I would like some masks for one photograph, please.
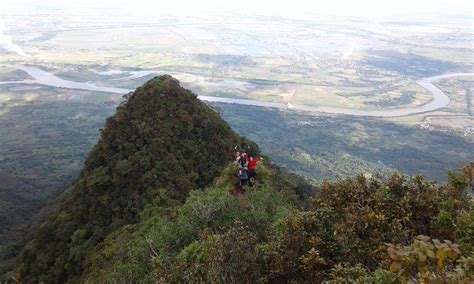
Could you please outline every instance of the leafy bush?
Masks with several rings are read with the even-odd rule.
[[[165,282],[178,282],[182,283],[197,282],[204,283],[208,282],[217,283],[251,283],[257,281],[262,276],[261,261],[261,255],[257,250],[256,246],[258,242],[256,236],[239,222],[238,222],[224,233],[220,234],[209,235],[203,234],[198,241],[194,242],[182,250],[182,252],[177,256],[172,273],[166,273],[162,279]]]
[[[420,177],[408,178],[395,173],[385,182],[376,177],[369,179],[363,177],[330,183],[325,183],[307,211],[289,216],[284,227],[269,244],[268,278],[272,281],[295,281],[303,282],[310,281],[321,282],[330,278],[335,269],[343,265],[355,268],[360,264],[369,271],[375,271],[384,257],[385,243],[409,243],[418,235],[423,234],[434,237],[440,237],[458,242],[470,252],[473,246],[472,235],[467,235],[473,223],[466,213],[472,214],[472,206],[465,194],[466,188],[460,188],[459,184],[439,186]],[[450,222],[441,221],[447,213]],[[453,233],[452,227],[459,229]]]
[[[458,245],[446,239],[444,242],[424,236],[417,236],[412,244],[408,246],[404,246],[389,244],[387,250],[390,257],[389,265],[389,269],[397,278],[402,283],[407,283],[411,281],[425,283],[467,283],[474,280],[474,258],[470,257],[466,258],[461,256],[461,252]]]
[[[140,281],[187,282],[267,282],[384,283],[401,283],[407,279],[437,279],[442,276],[449,282],[464,281],[472,272],[472,258],[467,257],[473,248],[472,235],[469,230],[474,225],[472,217],[472,203],[465,196],[465,188],[459,188],[460,183],[439,186],[420,177],[408,178],[395,173],[389,180],[362,177],[324,184],[320,193],[312,200],[308,210],[296,211],[298,204],[294,198],[289,199],[286,190],[275,190],[275,185],[282,186],[274,176],[279,174],[278,169],[266,166],[259,168],[262,174],[258,187],[248,189],[243,198],[236,198],[229,194],[236,180],[235,165],[225,169],[211,189],[192,191],[184,204],[173,209],[165,209],[149,206],[142,215],[143,219],[122,249],[110,254],[112,258],[92,261],[97,269],[88,279]],[[439,270],[435,259],[429,260],[432,254],[424,248],[431,247],[435,256],[437,244],[444,250],[443,268]],[[416,237],[422,233],[451,240],[438,243],[428,237]],[[399,245],[386,245],[390,243],[412,243],[409,249]],[[449,222],[441,222],[443,216],[449,216]],[[421,254],[425,254],[427,260],[423,265]],[[136,275],[129,275],[138,268],[141,272]],[[454,260],[448,256],[454,252],[457,256]]]
[[[171,208],[167,207],[147,206],[141,215],[141,222],[123,232],[119,231],[110,235],[104,242],[103,247],[86,259],[86,266],[91,268],[84,272],[82,279],[91,281],[95,280],[106,281],[113,280],[120,281],[124,280],[131,281],[152,282],[157,277],[172,282],[186,280],[178,275],[190,273],[195,277],[202,277],[198,269],[205,269],[189,262],[203,260],[192,252],[200,255],[212,251],[214,258],[216,246],[221,246],[223,239],[229,232],[244,231],[250,235],[255,244],[267,241],[289,213],[295,211],[297,204],[295,199],[288,199],[287,193],[275,191],[271,184],[273,169],[269,166],[260,165],[259,172],[263,174],[257,187],[247,189],[245,196],[238,198],[230,194],[237,180],[236,174],[238,170],[235,165],[231,165],[225,169],[217,180],[214,186],[205,190],[197,190],[191,191],[184,204]],[[211,258],[215,265],[214,269],[218,269],[216,259]],[[257,249],[252,246],[252,250]]]

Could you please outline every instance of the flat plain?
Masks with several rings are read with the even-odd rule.
[[[9,161],[19,161],[37,153],[34,149],[29,155],[9,150],[15,147],[20,148],[27,142],[35,145],[36,138],[17,133],[11,128],[11,118],[25,109],[48,109],[57,103],[64,110],[53,116],[41,110],[22,117],[24,125],[61,120],[65,127],[92,127],[86,133],[87,146],[79,151],[82,156],[98,137],[97,125],[122,99],[122,94],[63,88],[29,83],[31,76],[15,67],[19,65],[36,67],[65,80],[90,83],[100,86],[133,89],[153,77],[162,74],[170,74],[179,79],[182,85],[200,95],[252,100],[304,106],[369,111],[381,111],[420,107],[433,101],[433,95],[418,83],[421,79],[444,74],[473,72],[473,32],[468,18],[369,19],[324,16],[300,19],[262,16],[218,15],[211,17],[156,15],[152,13],[140,18],[121,10],[58,10],[43,8],[0,15],[17,49],[0,49],[0,123],[7,136],[2,136],[5,151],[0,158],[1,170],[9,172]],[[265,146],[273,157],[286,156],[288,167],[316,179],[333,178],[336,165],[346,170],[340,171],[345,177],[361,172],[396,170],[413,173],[423,165],[428,176],[444,181],[444,170],[474,160],[474,156],[469,149],[474,143],[474,129],[472,92],[474,81],[472,75],[433,81],[452,101],[446,106],[433,111],[395,117],[373,118],[358,118],[341,114],[297,112],[289,110],[278,111],[284,117],[279,121],[294,132],[288,135],[306,135],[294,130],[295,125],[313,133],[335,135],[342,145],[333,154],[324,156],[328,149],[308,140],[295,146]],[[278,129],[261,129],[265,139],[259,139],[258,134],[246,130],[242,123],[251,124],[250,117],[266,120],[255,111],[274,116],[273,110],[231,104],[224,106],[218,105],[228,121],[243,134],[266,143],[276,143],[282,137]],[[401,157],[390,162],[382,161],[393,145],[402,148],[416,146],[423,154],[410,165]],[[380,154],[380,160],[365,153],[354,156],[354,146],[371,139],[383,144],[371,143],[368,147]],[[388,129],[395,128],[401,133],[410,128],[415,134],[397,137],[397,143],[385,139],[384,126]],[[65,168],[64,176],[72,177],[80,167],[82,157],[74,157]],[[328,127],[334,119],[355,133],[347,136],[337,132],[339,127]],[[438,144],[436,137],[440,133],[448,135],[451,142]],[[456,152],[452,159],[442,160],[443,151]],[[32,173],[41,168],[38,164],[23,175],[37,178]],[[43,155],[60,149],[55,149],[37,151]],[[436,153],[432,151],[436,145],[443,148]],[[49,141],[53,136],[42,136],[43,141]],[[319,125],[317,130],[307,125]],[[54,176],[63,174],[59,169]],[[53,131],[62,131],[60,126]]]

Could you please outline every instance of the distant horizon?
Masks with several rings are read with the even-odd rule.
[[[261,0],[220,1],[208,0],[201,1],[181,0],[168,1],[161,3],[160,1],[138,0],[115,1],[111,0],[91,0],[73,1],[49,0],[38,2],[34,0],[7,0],[0,2],[0,9],[4,12],[20,12],[29,7],[47,7],[53,9],[70,9],[77,10],[87,8],[122,10],[132,13],[156,14],[189,15],[203,16],[224,13],[251,14],[269,16],[306,17],[318,15],[355,17],[367,18],[392,17],[409,17],[444,16],[466,18],[473,18],[473,5],[470,1],[462,0],[446,1],[448,0],[426,1],[394,0],[379,1],[369,0],[352,1],[348,0],[316,1],[294,0],[279,0],[275,1]]]

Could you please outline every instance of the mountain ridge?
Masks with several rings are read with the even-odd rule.
[[[176,204],[182,202],[190,189],[207,187],[232,158],[231,154],[234,146],[240,144],[240,138],[212,109],[200,102],[193,93],[181,87],[176,79],[165,75],[150,80],[134,92],[125,96],[127,100],[118,107],[115,115],[107,119],[105,128],[101,130],[101,138],[86,160],[81,174],[73,184],[61,197],[61,204],[57,204],[49,220],[40,227],[33,240],[22,253],[19,270],[24,281],[61,282],[81,273],[81,263],[88,251],[103,240],[109,233],[124,225],[135,223],[142,208],[148,203]]]
[[[170,76],[160,76],[149,81],[126,98],[101,131],[101,139],[91,151],[77,180],[54,203],[46,222],[42,223],[17,260],[17,266],[6,278],[23,283],[155,282],[174,283],[200,282],[231,283],[279,283],[283,282],[316,283],[338,283],[356,279],[364,283],[391,283],[405,279],[441,279],[457,281],[473,280],[474,222],[474,205],[467,195],[466,189],[470,184],[467,177],[455,172],[449,172],[449,183],[441,186],[420,176],[408,177],[395,173],[388,178],[360,176],[332,182],[324,182],[315,197],[310,198],[317,190],[302,178],[274,165],[266,159],[259,164],[257,177],[252,186],[242,188],[239,182],[240,163],[234,163],[234,150],[242,149],[255,157],[261,155],[258,145],[236,134],[217,112],[197,99],[192,92],[179,86],[179,82]],[[420,263],[414,264],[412,258],[420,259]]]

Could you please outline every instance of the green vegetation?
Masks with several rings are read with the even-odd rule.
[[[378,100],[374,101],[364,101],[364,104],[369,105],[371,105],[383,108],[398,107],[396,106],[411,104],[414,100],[416,92],[408,91],[406,92],[400,96],[395,98],[382,98]]]
[[[216,113],[197,99],[195,95],[179,86],[177,81],[168,76],[163,76],[150,81],[140,88],[118,107],[115,115],[107,119],[106,127],[101,134],[101,139],[91,152],[79,177],[70,188],[60,197],[52,214],[47,222],[40,226],[33,241],[27,246],[22,255],[21,274],[27,279],[46,282],[59,282],[79,276],[84,269],[82,265],[85,258],[108,234],[121,227],[138,221],[140,212],[146,204],[153,202],[172,205],[182,201],[191,189],[203,188],[211,183],[231,158],[232,147],[239,144],[240,139]]]
[[[279,165],[284,166],[295,172],[314,179],[321,183],[324,179],[333,180],[355,176],[360,173],[371,175],[375,173],[386,175],[386,171],[397,171],[411,175],[417,174],[446,183],[446,173],[448,169],[458,168],[460,164],[474,161],[473,142],[453,134],[416,128],[379,120],[359,118],[316,116],[282,112],[263,108],[225,104],[218,104],[218,109],[229,124],[239,133],[258,143],[269,157]]]
[[[6,113],[0,117],[0,240],[0,259],[5,261],[0,263],[0,272],[9,269],[11,263],[6,261],[16,254],[25,240],[27,229],[22,229],[37,221],[30,222],[33,216],[58,192],[67,188],[80,171],[87,153],[97,141],[100,134],[98,129],[102,127],[106,116],[112,113],[114,108],[112,104],[96,104],[76,102],[49,102],[39,101],[20,106],[4,106]]]
[[[280,172],[276,167],[261,167],[258,186],[248,189],[244,197],[238,198],[231,195],[237,181],[236,174],[238,167],[233,165],[224,170],[222,174],[212,187],[202,190],[193,190],[183,205],[171,208],[149,204],[141,214],[141,220],[137,225],[124,227],[108,237],[103,246],[86,261],[90,269],[83,274],[81,281],[142,281],[155,282],[157,274],[168,282],[194,282],[199,279],[180,276],[184,269],[203,269],[199,257],[194,250],[201,248],[198,240],[205,236],[210,237],[214,234],[225,234],[229,230],[235,230],[236,221],[240,227],[250,228],[255,240],[265,240],[270,232],[271,228],[275,226],[290,212],[295,212],[302,201],[296,192],[301,194],[305,184],[300,178]],[[250,267],[252,263],[239,261],[241,256],[245,259],[251,259],[253,255],[235,255],[229,252],[223,251],[236,261],[233,265],[235,274],[239,272],[238,268],[242,264]],[[186,267],[175,267],[183,261],[189,262]],[[216,263],[215,269],[228,269]],[[239,239],[243,236],[233,236]]]
[[[266,162],[260,165],[255,186],[247,188],[244,195],[234,195],[239,167],[231,162],[234,146],[239,145],[255,155],[260,154],[257,145],[236,135],[219,115],[200,101],[189,91],[180,87],[170,76],[161,76],[148,82],[126,98],[113,117],[108,118],[100,140],[91,152],[79,177],[56,201],[46,222],[42,223],[17,260],[16,268],[5,276],[9,279],[21,282],[61,283],[66,282],[112,282],[169,283],[196,282],[235,283],[239,282],[266,283],[270,282],[337,283],[352,281],[375,283],[404,283],[417,280],[429,280],[453,283],[472,281],[474,256],[474,205],[467,195],[467,188],[472,185],[472,165],[462,168],[466,176],[450,171],[448,184],[440,186],[419,176],[408,177],[395,173],[388,178],[359,176],[355,178],[323,183],[315,197],[315,189],[301,178]]]
[[[198,282],[245,282],[258,283],[295,281],[299,283],[340,283],[355,280],[365,283],[405,283],[409,280],[426,280],[459,283],[472,281],[474,256],[474,205],[466,196],[467,178],[452,172],[449,185],[439,186],[420,177],[409,178],[396,174],[385,180],[378,178],[367,179],[362,177],[324,184],[319,194],[311,200],[307,210],[300,209],[305,203],[298,197],[296,183],[281,184],[274,178],[281,174],[270,165],[261,166],[258,186],[248,189],[245,195],[239,198],[230,194],[236,180],[235,173],[238,169],[234,164],[225,169],[210,189],[191,191],[184,204],[176,206],[148,203],[140,214],[140,222],[123,226],[107,236],[103,243],[87,255],[83,265],[85,269],[77,282],[129,282],[152,283],[159,281],[167,283]],[[77,231],[71,238],[73,244],[84,238],[85,231]],[[18,280],[26,280],[31,278],[21,278],[23,274],[17,273]],[[293,177],[284,175],[285,180],[291,181]]]
[[[418,234],[461,242],[465,249],[465,255],[472,256],[474,245],[471,239],[464,243],[464,235],[470,233],[463,230],[466,219],[465,212],[473,212],[472,203],[466,196],[466,183],[461,185],[454,182],[459,176],[453,177],[453,184],[440,187],[419,177],[408,178],[395,174],[385,181],[375,178],[367,179],[361,176],[355,179],[324,184],[318,196],[313,199],[309,210],[288,218],[284,230],[278,233],[276,242],[270,246],[270,279],[308,281],[312,279],[318,282],[333,278],[335,272],[342,267],[362,267],[369,272],[385,268],[384,262],[387,258],[385,252],[385,243],[410,243]],[[395,279],[396,275],[390,274]],[[472,219],[468,222],[472,225]],[[352,279],[349,275],[347,280]]]
[[[446,60],[441,60],[425,57],[411,52],[405,53],[388,49],[386,50],[374,50],[366,59],[366,64],[373,67],[385,70],[399,73],[405,75],[419,77],[427,77],[441,74],[442,73],[452,72],[454,70],[459,69],[459,66]]]
[[[17,81],[27,79],[34,79],[26,73],[17,69],[3,66],[2,67],[0,71],[0,81]]]
[[[466,196],[465,177],[458,175],[452,176],[452,184],[440,187],[419,177],[408,178],[395,174],[387,180],[377,178],[367,179],[363,177],[324,184],[320,192],[312,201],[308,210],[299,210],[294,198],[289,198],[277,190],[266,167],[261,169],[263,176],[258,187],[250,189],[242,200],[229,195],[234,167],[227,169],[213,187],[205,191],[192,192],[184,205],[170,209],[150,206],[143,212],[141,222],[134,227],[126,227],[108,239],[103,247],[90,258],[92,270],[84,275],[82,281],[116,281],[153,283],[158,280],[167,283],[200,282],[234,283],[239,282],[256,282],[341,283],[356,279],[365,283],[404,283],[409,280],[428,279],[452,283],[467,281],[474,275],[473,204]],[[389,243],[412,244],[406,248]],[[429,236],[447,241],[431,240]]]
[[[11,260],[19,251],[25,243],[25,238],[24,234],[28,223],[28,219],[32,214],[40,209],[44,200],[37,198],[37,189],[26,180],[0,172],[0,238],[3,242],[0,242],[0,274],[11,269],[13,264]]]
[[[446,183],[445,170],[474,160],[472,78],[454,78],[435,82],[452,100],[447,107],[431,113],[397,118],[368,119],[333,116],[317,117],[235,105],[220,105],[226,119],[238,132],[261,144],[264,153],[283,169],[268,162],[260,168],[258,185],[237,198],[229,194],[236,182],[236,168],[229,164],[231,148],[236,144],[256,146],[234,134],[220,118],[165,76],[151,82],[132,96],[108,122],[101,140],[91,153],[79,178],[86,155],[97,142],[105,120],[120,102],[120,95],[25,84],[1,84],[0,91],[0,272],[11,271],[6,281],[41,282],[220,282],[313,282],[346,283],[351,281],[385,283],[414,281],[460,283],[473,274],[474,209],[464,195],[466,179],[451,173],[449,185],[439,186],[422,179],[389,174],[385,171],[399,170],[404,174],[418,174]],[[447,72],[472,71],[472,51],[465,46],[472,35],[470,18],[446,18],[439,34],[439,17],[389,22],[327,17],[295,20],[277,17],[219,15],[197,22],[195,17],[124,16],[109,8],[107,14],[93,8],[83,18],[65,8],[61,13],[32,5],[13,14],[0,11],[6,23],[22,22],[8,27],[16,43],[26,50],[27,58],[1,49],[0,82],[32,79],[29,75],[10,66],[21,64],[41,66],[62,78],[106,86],[133,88],[154,76],[131,72],[153,70],[178,75],[183,85],[201,94],[297,104],[360,109],[380,109],[422,105],[433,97],[414,80]],[[322,188],[321,195],[308,199],[316,191],[300,177],[286,173],[284,167],[310,178]],[[22,251],[15,268],[12,258]],[[52,205],[33,217],[49,201]]]
[[[75,178],[82,167],[82,162],[88,152],[97,141],[100,134],[97,129],[102,128],[105,118],[113,112],[114,104],[103,104],[55,102],[38,102],[16,107],[7,108],[8,112],[0,118],[0,142],[2,146],[0,150],[0,170],[33,183],[43,196],[49,194],[61,186],[65,186]]]

